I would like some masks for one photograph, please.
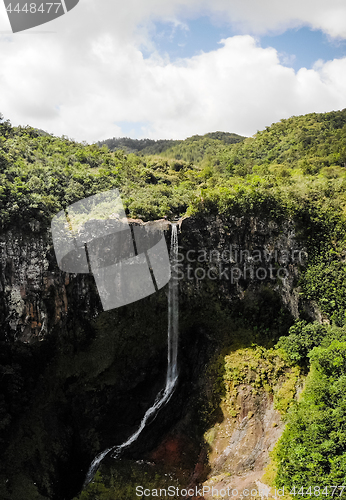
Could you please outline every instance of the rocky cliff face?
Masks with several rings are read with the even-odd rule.
[[[184,283],[198,283],[205,280],[215,281],[220,291],[229,301],[236,297],[243,297],[246,290],[258,290],[260,286],[268,286],[278,293],[283,303],[296,319],[299,314],[299,300],[296,287],[300,268],[306,265],[308,258],[304,241],[299,241],[293,221],[286,221],[280,225],[273,221],[260,219],[253,217],[230,217],[226,219],[221,217],[213,217],[199,220],[188,218],[181,221],[181,238],[182,262],[184,266]],[[190,272],[186,269],[190,263]]]
[[[287,221],[280,226],[276,222],[242,217],[211,217],[203,219],[186,218],[179,221],[180,235],[180,273],[185,293],[197,291],[205,281],[214,282],[227,299],[244,295],[245,290],[258,289],[259,285],[269,285],[278,293],[293,316],[298,318],[299,302],[296,286],[300,267],[306,264],[308,257],[304,243],[297,240],[293,221]],[[88,275],[73,275],[61,272],[57,266],[51,238],[50,231],[43,233],[33,224],[29,231],[12,230],[0,236],[0,281],[2,325],[2,340],[29,343],[45,339],[54,329],[68,322],[69,315],[80,312],[90,318],[100,313],[102,309],[93,281]],[[159,225],[168,233],[170,223],[164,222]]]
[[[33,224],[30,228],[14,229],[0,236],[0,302],[3,394],[0,404],[2,458],[0,496],[4,499],[69,499],[80,489],[88,464],[96,453],[110,445],[122,443],[137,427],[144,413],[164,384],[166,363],[167,298],[165,289],[136,303],[114,310],[103,312],[92,276],[62,273],[57,266],[49,231],[43,232]],[[240,324],[249,329],[257,327],[269,341],[286,332],[293,318],[301,314],[315,314],[312,308],[298,302],[297,281],[301,267],[306,263],[304,243],[298,240],[293,223],[288,221],[280,225],[255,218],[235,218],[210,217],[202,219],[187,218],[180,221],[180,345],[179,349],[180,383],[169,404],[128,452],[129,457],[142,458],[148,448],[156,458],[166,456],[163,450],[173,434],[190,443],[191,453],[184,466],[199,481],[196,466],[205,462],[201,441],[207,424],[199,415],[202,399],[206,397],[209,383],[205,368],[214,354],[232,340]],[[166,238],[169,246],[170,231],[166,230]]]
[[[74,305],[90,316],[95,312],[90,303],[90,285],[86,284],[85,276],[75,276],[73,285],[76,290],[72,297],[67,298],[67,288],[72,278],[58,269],[49,232],[43,233],[34,230],[11,230],[0,236],[0,279],[2,327],[1,340],[11,342],[33,343],[47,338],[52,332],[56,326],[61,327],[71,311],[73,301],[77,301]]]

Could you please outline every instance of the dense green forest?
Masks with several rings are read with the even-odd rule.
[[[64,137],[60,138],[49,135],[30,127],[12,127],[8,121],[2,120],[0,127],[1,204],[0,211],[2,228],[20,215],[21,220],[33,217],[49,221],[52,215],[68,204],[101,190],[119,187],[128,215],[146,220],[166,216],[171,217],[203,212],[256,211],[262,209],[277,217],[305,210],[325,211],[325,225],[329,218],[343,213],[345,202],[344,187],[345,181],[346,143],[345,127],[346,111],[322,114],[314,114],[282,120],[252,137],[235,144],[226,144],[215,138],[194,136],[167,150],[161,156],[155,155],[141,156],[121,150],[111,151],[105,146],[81,144]],[[194,161],[183,158],[194,157]]]
[[[31,127],[14,127],[3,117],[0,122],[0,222],[2,229],[17,225],[25,226],[39,219],[42,231],[49,226],[52,216],[71,203],[101,191],[117,188],[121,191],[124,206],[129,217],[146,220],[164,217],[171,219],[187,215],[229,214],[262,216],[269,219],[294,219],[299,235],[307,242],[309,262],[300,279],[300,292],[303,298],[316,302],[324,321],[323,325],[299,321],[290,329],[288,337],[282,337],[277,346],[290,363],[300,366],[305,373],[309,373],[303,394],[286,415],[286,429],[275,450],[276,486],[346,485],[346,246],[345,216],[346,212],[346,109],[322,114],[314,113],[282,120],[249,138],[219,132],[189,138],[183,141],[163,141],[112,139],[101,144],[81,144],[64,137],[55,137]]]
[[[292,406],[287,418],[287,424],[283,435],[274,452],[275,461],[277,468],[276,484],[287,489],[300,498],[310,494],[307,490],[311,486],[313,491],[328,498],[343,496],[346,488],[346,381],[346,327],[341,328],[334,325],[306,324],[299,322],[290,329],[290,336],[281,338],[278,344],[292,361],[310,369],[301,399]],[[331,485],[335,486],[334,495],[331,489]]]
[[[141,139],[133,139],[126,137],[121,138],[117,138],[113,137],[113,138],[97,142],[98,146],[102,147],[103,145],[107,146],[110,151],[113,151],[121,149],[128,153],[155,154],[159,154],[169,148],[176,144],[182,142],[178,140],[163,140]]]
[[[204,147],[209,144],[209,145],[218,144],[222,147],[222,144],[232,144],[243,141],[245,137],[232,133],[218,131],[218,132],[207,133],[203,136],[196,135],[190,138],[186,141],[180,140],[167,140],[137,139],[132,139],[127,137],[121,138],[113,138],[98,142],[97,144],[101,147],[105,145],[112,151],[122,149],[128,153],[139,153],[142,155],[169,154],[182,160],[185,152],[188,156],[193,156],[200,151],[200,144],[194,144],[195,148],[191,147],[193,142],[200,142],[200,139],[205,139],[203,142]],[[212,141],[208,141],[208,139],[212,139]],[[213,141],[219,141],[218,143]]]

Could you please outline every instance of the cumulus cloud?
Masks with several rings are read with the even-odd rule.
[[[311,71],[303,68],[296,74],[293,69],[281,65],[275,49],[259,47],[254,36],[244,34],[221,40],[219,49],[173,63],[156,53],[150,37],[150,23],[158,19],[169,20],[177,25],[202,12],[225,16],[244,33],[258,34],[305,24],[322,29],[331,36],[346,37],[346,27],[340,20],[346,18],[346,5],[344,1],[307,0],[300,2],[293,0],[288,4],[274,0],[213,0],[172,0],[164,2],[160,0],[129,0],[123,4],[111,1],[81,0],[77,7],[66,15],[44,26],[41,30],[51,30],[57,33],[37,34],[0,35],[0,111],[15,124],[30,124],[54,133],[92,142],[104,138],[124,135],[120,123],[144,123],[142,136],[156,138],[183,138],[190,135],[216,130],[224,130],[249,135],[277,120],[296,114],[345,108],[346,82],[346,58],[317,63]],[[151,58],[145,59],[139,49],[143,44],[154,50]],[[7,30],[5,13],[1,11],[0,29]]]
[[[287,29],[307,25],[314,29],[321,29],[326,33],[333,37],[346,37],[346,26],[344,21],[346,14],[346,3],[342,0],[291,0],[287,2],[275,0],[213,0],[213,11],[223,11],[233,23],[236,23],[240,29],[247,33],[258,34],[264,34],[270,31],[284,31]]]

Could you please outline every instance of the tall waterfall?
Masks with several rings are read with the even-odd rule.
[[[154,403],[146,412],[137,431],[133,434],[121,445],[108,448],[95,457],[90,466],[84,484],[84,488],[92,480],[103,458],[111,452],[114,458],[119,456],[121,452],[135,441],[145,427],[149,419],[155,416],[158,410],[168,402],[173,392],[178,376],[177,360],[178,344],[179,311],[178,304],[178,281],[176,265],[178,261],[178,239],[177,224],[172,224],[171,242],[170,251],[171,273],[171,278],[169,282],[168,307],[168,358],[166,384],[164,389],[158,394]]]
[[[177,225],[172,223],[170,255],[171,269],[171,278],[169,282],[168,311],[168,363],[167,374],[166,389],[171,386],[173,388],[178,377],[177,364],[178,338],[179,323],[178,290],[177,264],[178,262],[178,238]]]

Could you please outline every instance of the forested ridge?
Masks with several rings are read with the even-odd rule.
[[[105,145],[112,151],[122,149],[126,152],[131,153],[139,153],[143,155],[161,154],[170,155],[180,159],[185,159],[183,151],[186,150],[188,155],[193,155],[197,153],[191,147],[192,142],[196,141],[200,141],[200,139],[205,139],[204,144],[215,144],[215,141],[219,141],[219,145],[226,144],[232,144],[243,141],[245,137],[232,133],[218,131],[205,134],[204,136],[195,135],[185,141],[181,140],[172,140],[132,139],[127,137],[119,138],[111,138],[97,143],[100,147]],[[199,149],[197,144],[197,151]]]
[[[346,235],[345,226],[346,204],[346,109],[322,114],[314,113],[282,120],[249,138],[219,132],[189,138],[183,141],[137,141],[126,139],[104,141],[103,145],[79,143],[66,137],[56,137],[31,127],[14,127],[3,117],[0,122],[0,223],[3,230],[15,227],[25,228],[34,221],[40,221],[42,231],[49,226],[52,216],[73,202],[101,191],[116,188],[120,190],[127,216],[144,220],[213,214],[252,215],[277,220],[294,219],[298,233],[307,246],[308,264],[301,274],[299,288],[302,297],[315,303],[321,313],[322,324],[298,320],[276,346],[288,362],[309,374],[302,397],[292,405],[286,416],[287,427],[273,454],[273,480],[277,486],[311,486],[346,485]],[[306,497],[303,492],[296,497]],[[327,491],[325,498],[332,498]]]
[[[237,209],[255,210],[263,208],[279,216],[282,211],[294,212],[299,203],[341,213],[345,204],[344,190],[346,153],[345,110],[323,114],[313,114],[282,120],[252,137],[235,144],[228,144],[207,135],[188,138],[159,155],[140,156],[120,150],[111,151],[105,146],[82,144],[64,137],[55,137],[31,127],[12,127],[8,121],[2,120],[0,127],[1,202],[0,211],[2,227],[16,219],[45,218],[49,221],[52,215],[74,201],[106,189],[119,188],[128,214],[145,220],[166,216],[171,217],[207,211],[222,212]],[[194,161],[185,158],[195,157]]]

